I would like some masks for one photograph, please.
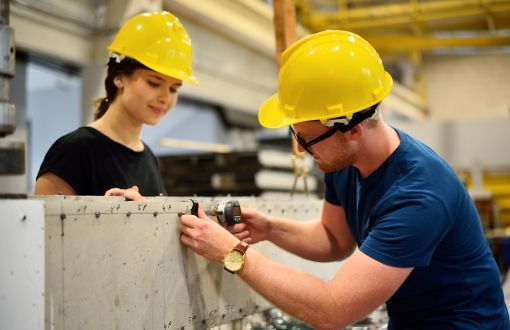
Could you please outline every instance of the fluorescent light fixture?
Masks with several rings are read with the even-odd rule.
[[[211,143],[180,139],[168,138],[162,138],[159,142],[160,145],[168,147],[180,148],[185,149],[189,149],[212,152],[223,153],[231,152],[234,148],[230,145],[226,144]]]

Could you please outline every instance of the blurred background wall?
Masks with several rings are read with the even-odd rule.
[[[36,174],[44,154],[57,137],[91,121],[94,98],[103,95],[104,66],[107,59],[106,47],[126,19],[140,12],[165,9],[177,15],[191,35],[194,53],[194,69],[202,84],[198,86],[184,86],[178,104],[158,126],[144,128],[143,138],[160,157],[164,157],[215,154],[215,147],[227,147],[228,152],[257,152],[266,148],[282,151],[282,157],[290,157],[290,142],[287,130],[265,130],[258,125],[257,112],[261,103],[276,91],[277,75],[272,1],[257,0],[135,1],[81,0],[77,1],[51,0],[14,0],[10,3],[10,25],[15,31],[16,57],[16,73],[13,80],[12,98],[17,108],[17,129],[13,137],[26,141],[26,174],[0,177],[3,190],[30,194],[33,190]],[[468,186],[472,185],[471,172],[476,169],[482,177],[498,175],[496,191],[492,182],[486,190],[495,191],[502,208],[506,207],[510,182],[510,153],[507,144],[510,138],[510,0],[479,1],[463,0],[396,1],[368,0],[300,0],[295,2],[298,38],[323,29],[344,29],[356,32],[371,42],[381,55],[396,84],[383,109],[384,116],[390,124],[403,129],[427,143],[448,160]],[[257,169],[272,168],[291,170],[287,165],[272,166],[260,163]],[[233,170],[228,164],[211,170],[223,173]],[[235,182],[224,192],[236,193]],[[188,142],[203,143],[194,146]]]

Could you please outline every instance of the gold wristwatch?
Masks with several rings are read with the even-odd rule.
[[[224,269],[234,274],[242,269],[244,265],[245,257],[245,252],[249,246],[246,242],[240,241],[236,246],[225,254],[223,260]]]

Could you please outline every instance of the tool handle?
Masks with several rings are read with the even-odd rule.
[[[198,216],[198,212],[199,204],[198,202],[192,199],[191,198],[192,204],[192,205],[190,213],[195,216]]]

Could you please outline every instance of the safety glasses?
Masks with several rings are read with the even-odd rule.
[[[378,103],[363,111],[356,113],[350,118],[342,117],[330,119],[322,123],[329,127],[333,126],[331,129],[311,140],[307,142],[296,132],[292,126],[290,126],[290,130],[297,141],[309,154],[313,155],[309,148],[313,145],[318,143],[328,138],[338,131],[345,133],[364,120],[374,115],[379,105]]]
[[[310,154],[313,155],[309,148],[313,145],[322,141],[328,138],[334,134],[337,130],[340,130],[336,127],[334,127],[322,134],[311,140],[307,142],[296,132],[292,126],[290,126],[290,129],[294,137],[300,145],[304,149]]]

